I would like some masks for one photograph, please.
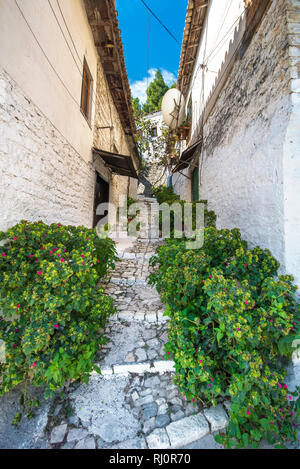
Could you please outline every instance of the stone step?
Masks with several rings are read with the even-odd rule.
[[[101,367],[111,367],[117,365],[129,365],[147,363],[164,360],[167,356],[164,350],[164,346],[168,340],[168,328],[167,324],[150,323],[140,322],[110,322],[104,332],[106,336],[110,338],[110,342],[101,349],[98,359]]]
[[[161,360],[162,361],[147,362],[128,364],[115,365],[111,366],[101,367],[100,363],[96,364],[101,368],[101,375],[105,377],[109,377],[113,375],[119,375],[128,376],[129,374],[133,374],[142,375],[146,373],[174,373],[175,371],[174,365],[175,365],[173,361]],[[92,374],[97,374],[97,372],[92,372]]]

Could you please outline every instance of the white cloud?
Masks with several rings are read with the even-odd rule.
[[[146,92],[147,88],[154,79],[157,69],[153,68],[148,71],[148,75],[141,80],[136,81],[131,83],[131,88],[132,96],[138,98],[142,104],[146,101],[147,97]],[[177,77],[173,73],[168,71],[164,69],[161,69],[162,74],[165,81],[168,86],[170,86],[177,81]]]

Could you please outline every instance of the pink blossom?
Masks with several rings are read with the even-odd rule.
[[[237,331],[240,331],[240,328],[237,328]]]
[[[14,237],[13,240],[17,240],[17,237]]]
[[[17,347],[17,344],[14,344],[13,346],[14,348]]]
[[[46,237],[48,235],[45,234],[42,236]]]
[[[270,422],[271,425],[274,425],[274,422]]]
[[[282,387],[282,386],[278,381],[278,385],[281,389]]]
[[[63,263],[64,262],[66,261],[62,258],[62,259],[59,261]]]
[[[247,410],[247,415],[250,415],[251,414],[249,410]]]
[[[30,259],[31,258],[35,257],[33,255],[29,255]]]
[[[82,261],[82,265],[85,265],[84,261],[83,263]]]
[[[38,271],[37,273],[38,275],[42,275],[42,271]]]
[[[211,381],[214,381],[213,377],[212,379],[211,377]]]
[[[89,238],[86,238],[86,241],[89,241]]]
[[[211,388],[211,384],[209,384],[208,387]]]
[[[2,256],[2,257],[6,257],[6,255],[3,251]]]
[[[200,360],[199,363],[202,363],[202,360]]]
[[[66,252],[66,249],[63,249],[63,252]]]
[[[280,412],[283,412],[283,409],[280,409]]]
[[[290,411],[291,416],[295,415],[294,414],[294,413]]]
[[[59,257],[61,257],[61,255],[59,254],[56,255]]]
[[[225,433],[220,434],[224,437],[225,437]]]
[[[54,326],[55,329],[58,329],[59,327],[58,323],[57,325],[56,323]]]
[[[44,250],[44,248],[45,247],[41,246],[41,250]]]
[[[247,263],[244,264],[246,268],[248,265]]]
[[[287,389],[288,389],[288,387],[285,383],[284,385],[284,388]]]
[[[86,256],[82,254],[81,257],[84,258]]]
[[[100,260],[97,260],[97,263],[100,263]]]
[[[167,352],[168,356],[170,353],[171,352]]]
[[[245,301],[245,303],[247,306],[249,302],[247,301]]]
[[[209,274],[209,278],[212,278],[211,274],[210,276]]]
[[[16,308],[20,308],[20,304],[19,303],[16,307]]]
[[[60,224],[56,225],[59,227],[62,225]]]
[[[195,402],[195,399],[192,399],[192,402]]]
[[[33,362],[32,367],[36,367],[37,365],[38,364],[34,363]]]

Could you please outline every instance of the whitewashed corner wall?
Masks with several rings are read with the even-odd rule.
[[[203,133],[204,139],[200,163],[200,199],[208,199],[208,207],[217,213],[217,227],[222,228],[240,228],[243,238],[247,240],[250,246],[259,245],[264,248],[268,248],[281,264],[281,271],[294,275],[298,286],[300,282],[300,128],[300,0],[272,0],[243,57],[237,60],[204,126]],[[182,176],[176,176],[175,181],[180,193],[188,192],[189,185]]]
[[[287,36],[287,0],[274,0],[264,16],[244,56],[236,62],[230,75],[204,127],[204,140],[200,178],[200,197],[208,200],[209,208],[217,212],[218,227],[240,228],[243,237],[248,241],[250,246],[259,245],[270,250],[282,265],[283,271],[286,263],[285,254],[285,225],[283,156],[287,129],[291,112],[288,45]]]

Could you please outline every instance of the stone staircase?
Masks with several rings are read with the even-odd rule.
[[[119,251],[120,260],[104,286],[106,293],[113,297],[117,308],[117,313],[110,321],[107,327],[106,334],[111,340],[99,353],[99,365],[103,374],[92,373],[89,385],[73,385],[66,401],[72,410],[72,416],[61,421],[54,419],[48,425],[47,429],[49,438],[48,443],[51,448],[146,449],[187,448],[191,447],[218,448],[212,434],[227,425],[228,419],[226,409],[221,406],[215,409],[201,410],[185,400],[174,383],[174,363],[168,359],[164,351],[164,346],[168,339],[168,318],[163,315],[164,307],[156,290],[148,285],[147,280],[151,271],[149,261],[160,241],[145,239],[137,240],[128,247]],[[53,414],[61,414],[53,408]]]

